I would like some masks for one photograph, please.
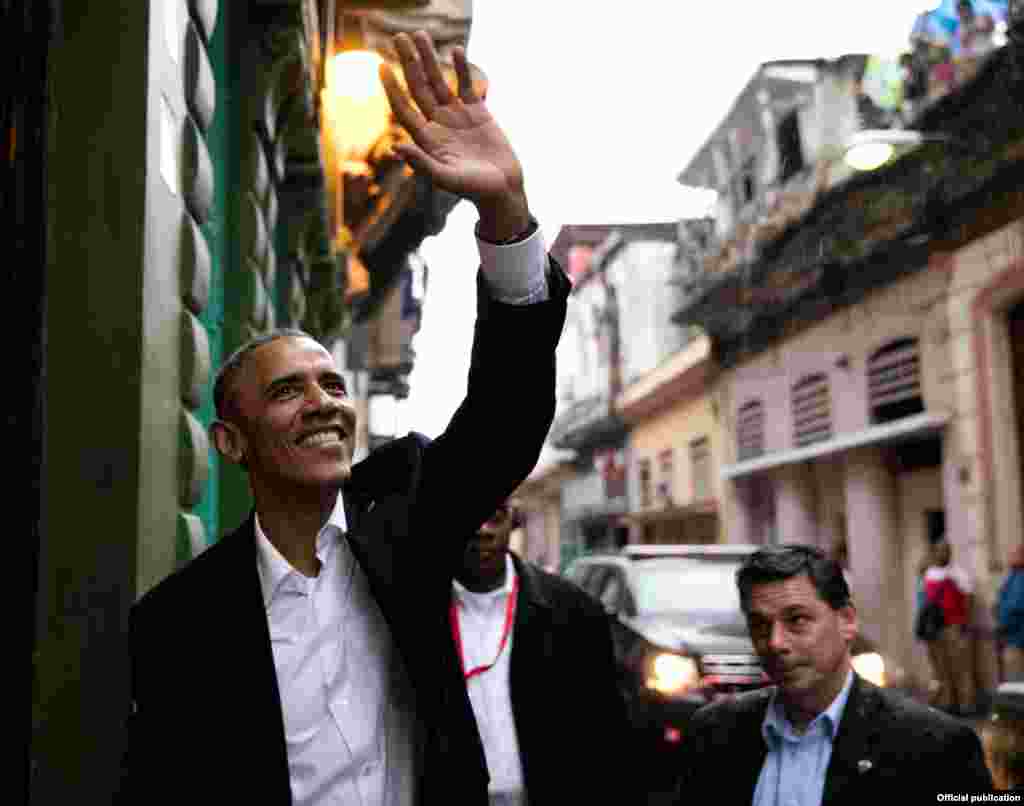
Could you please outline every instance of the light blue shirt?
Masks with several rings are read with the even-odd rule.
[[[853,672],[850,671],[842,689],[826,710],[813,719],[803,734],[797,734],[793,729],[777,696],[773,697],[762,724],[762,735],[769,748],[754,793],[753,806],[820,806],[823,795],[826,773],[830,760],[834,741],[853,680]]]

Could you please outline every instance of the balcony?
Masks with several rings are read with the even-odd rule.
[[[999,0],[976,0],[973,20],[958,20],[953,0],[944,0],[936,10],[920,15],[909,37],[907,52],[897,61],[858,53],[831,60],[787,60],[764,63],[737,99],[730,113],[678,178],[684,184],[715,189],[719,196],[712,233],[692,234],[687,268],[679,282],[697,300],[730,277],[749,287],[749,273],[797,228],[829,191],[854,181],[856,172],[844,162],[847,145],[859,130],[907,129],[928,132],[947,130],[939,122],[975,91],[981,76],[993,73],[993,64],[1006,64],[1004,49],[1008,36],[1006,3]],[[882,199],[879,212],[855,208],[854,215],[866,214],[866,233],[873,236],[872,227],[890,228],[914,206],[901,191]],[[735,301],[747,305],[760,304],[764,299],[748,289]],[[793,278],[772,278],[788,288],[794,284]],[[768,296],[775,300],[777,289],[768,289]],[[933,185],[926,176],[924,187]]]
[[[921,107],[912,122],[922,141],[879,169],[846,176],[815,188],[812,196],[796,205],[794,213],[775,222],[769,238],[750,234],[757,248],[747,248],[744,258],[727,265],[723,257],[710,257],[692,295],[673,318],[679,324],[700,324],[713,339],[722,367],[735,363],[741,355],[759,350],[796,323],[814,321],[836,309],[856,302],[872,289],[927,266],[932,252],[948,251],[1021,215],[1024,197],[1018,189],[1024,176],[1024,102],[1015,47],[993,49],[961,85]]]
[[[582,451],[601,445],[611,444],[622,440],[627,432],[626,424],[612,411],[607,398],[603,396],[594,396],[573,403],[569,408],[557,417],[551,428],[549,441],[555,448]]]

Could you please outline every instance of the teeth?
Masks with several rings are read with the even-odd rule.
[[[303,438],[300,442],[301,445],[321,446],[341,442],[340,438],[336,431],[327,431],[317,432],[309,436]]]

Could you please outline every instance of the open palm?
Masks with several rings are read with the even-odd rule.
[[[454,94],[445,81],[429,35],[418,32],[411,37],[400,33],[395,39],[409,91],[405,92],[388,66],[382,67],[382,78],[393,111],[400,124],[409,132],[413,142],[395,145],[395,149],[416,168],[428,174],[437,186],[478,203],[513,193],[522,193],[523,180],[521,166],[509,142],[474,89],[466,56],[461,47],[454,50],[454,58],[458,84],[458,94]]]

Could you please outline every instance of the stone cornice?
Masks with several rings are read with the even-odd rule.
[[[690,401],[704,392],[714,371],[713,363],[710,358],[710,346],[705,338],[677,353],[665,364],[649,373],[645,377],[629,386],[616,402],[616,410],[625,422],[634,425],[658,414],[672,406]]]

